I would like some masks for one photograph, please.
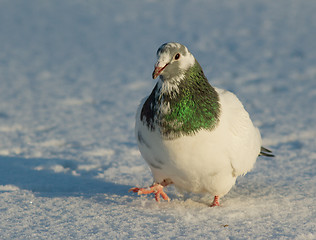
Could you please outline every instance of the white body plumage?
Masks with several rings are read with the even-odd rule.
[[[259,130],[254,126],[248,114],[239,100],[233,93],[221,89],[215,88],[219,96],[219,102],[221,111],[218,124],[213,130],[200,130],[195,134],[181,137],[169,140],[162,137],[159,131],[159,127],[152,130],[147,127],[145,122],[141,121],[140,114],[146,98],[142,100],[137,112],[135,129],[140,151],[152,171],[155,182],[160,183],[165,180],[170,181],[178,188],[186,191],[198,193],[203,193],[207,192],[220,197],[226,194],[232,187],[235,183],[237,176],[245,174],[252,169],[261,149],[261,138]]]

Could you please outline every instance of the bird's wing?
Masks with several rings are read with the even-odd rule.
[[[259,130],[254,126],[250,118],[248,112],[244,108],[242,104],[236,96],[231,92],[220,89],[215,89],[219,94],[222,111],[221,120],[227,129],[227,149],[233,170],[233,174],[237,176],[242,175],[246,173],[251,170],[260,152],[261,146],[261,138]]]

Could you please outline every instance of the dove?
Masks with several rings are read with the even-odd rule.
[[[165,200],[171,200],[163,189],[172,183],[179,190],[195,193],[210,193],[214,198],[210,206],[220,206],[219,199],[228,193],[235,184],[237,177],[243,175],[252,170],[258,156],[261,155],[270,157],[274,156],[271,151],[261,146],[262,142],[260,132],[253,124],[247,111],[234,93],[212,86],[205,76],[201,66],[185,46],[179,43],[171,42],[161,45],[157,51],[157,61],[152,75],[153,79],[159,78],[150,95],[141,100],[136,116],[135,130],[138,146],[142,156],[148,164],[155,182],[149,187],[145,188],[134,187],[129,190],[141,194],[155,194],[155,199],[159,202],[161,197]]]

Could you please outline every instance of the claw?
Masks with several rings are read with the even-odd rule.
[[[160,193],[163,199],[169,202],[170,202],[170,199],[165,192],[161,191]]]
[[[130,189],[127,191],[129,192],[133,191],[131,192],[137,192],[141,189],[136,187],[135,187]]]
[[[219,201],[219,196],[215,196],[213,202],[210,206],[211,207],[220,206]]]
[[[163,190],[163,186],[160,184],[156,183],[151,186],[152,187],[146,188],[137,188],[137,187],[129,189],[129,191],[136,192],[138,193],[138,195],[144,194],[148,194],[153,193],[155,194],[155,200],[158,202],[160,202],[160,196],[165,200],[170,201],[170,199],[167,195]]]

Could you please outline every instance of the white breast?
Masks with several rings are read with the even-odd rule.
[[[168,140],[162,139],[158,129],[151,131],[140,120],[140,114],[142,106],[146,99],[143,100],[138,110],[136,118],[136,134],[140,151],[143,157],[149,165],[151,169],[156,182],[161,182],[165,179],[171,179],[176,187],[191,192],[209,192],[214,195],[222,196],[226,194],[234,184],[237,176],[245,174],[252,169],[260,150],[261,144],[261,137],[258,129],[254,127],[247,113],[240,102],[234,94],[220,89],[215,89],[219,93],[221,108],[220,122],[217,127],[211,131],[203,130],[192,136],[185,136],[172,140]]]

